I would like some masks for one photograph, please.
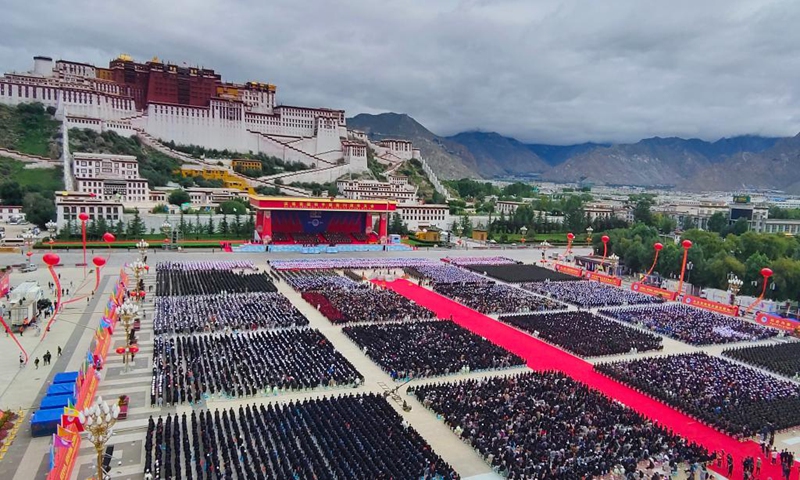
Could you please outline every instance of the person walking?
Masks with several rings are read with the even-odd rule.
[[[20,352],[19,359],[20,368],[23,368],[24,366],[24,357],[22,353],[21,354]]]
[[[34,361],[35,369],[38,369],[40,361],[40,360],[37,356]]]
[[[59,345],[57,348],[57,356],[59,356],[59,358],[62,354],[62,349]]]

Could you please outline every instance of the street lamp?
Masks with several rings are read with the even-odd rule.
[[[144,271],[148,269],[148,266],[144,262],[140,260],[136,260],[127,266],[132,270],[135,278],[135,287],[134,291],[135,293],[134,297],[135,297],[137,301],[141,298],[140,283],[140,279]]]
[[[127,299],[120,307],[118,310],[121,322],[125,331],[125,350],[123,359],[126,373],[128,370],[128,356],[130,348],[130,331],[133,325],[133,321],[138,312],[138,307]]]
[[[523,225],[520,229],[521,238],[520,241],[524,244],[526,240],[526,233],[528,232],[528,228],[527,227]]]
[[[611,274],[613,276],[615,276],[617,272],[618,262],[619,264],[619,258],[616,254],[612,253],[612,254],[609,258]]]
[[[120,411],[119,405],[115,403],[111,406],[102,400],[102,396],[98,396],[95,403],[79,413],[79,420],[87,434],[87,439],[92,443],[95,448],[97,456],[97,478],[100,480],[104,479],[103,460],[106,445],[113,432],[112,428],[115,424],[119,415]]]
[[[138,249],[140,255],[140,259],[143,261],[149,247],[149,243],[142,239],[136,244],[136,248]]]
[[[58,226],[56,222],[52,220],[49,220],[45,225],[46,228],[48,232],[50,238],[53,239],[56,235]]]
[[[594,230],[591,226],[590,226],[586,228],[587,236],[586,240],[587,244],[587,247],[591,245],[592,238],[592,234]]]
[[[27,263],[30,264],[32,253],[32,247],[35,242],[36,236],[31,232],[26,232],[22,234],[23,242],[26,248],[27,252],[26,251],[27,259]]]
[[[728,289],[731,294],[730,301],[731,305],[735,305],[735,299],[737,295],[743,286],[743,282],[738,276],[731,272],[728,276]]]
[[[165,240],[165,244],[168,250],[170,248],[171,240],[171,235],[173,228],[172,224],[166,218],[161,227],[161,232],[165,235],[166,239]]]

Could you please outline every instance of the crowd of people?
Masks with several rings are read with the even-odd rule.
[[[635,474],[639,462],[656,456],[673,464],[676,471],[680,462],[706,462],[713,457],[701,446],[691,443],[583,384],[574,381],[562,373],[535,373],[409,387],[410,391],[427,407],[444,417],[445,422],[458,435],[464,438],[501,474],[511,480],[534,479],[569,479],[596,478],[613,473]]]
[[[267,330],[230,334],[199,334],[169,338],[158,336],[154,342],[153,381],[151,385],[151,405],[171,405],[185,402],[196,403],[208,395],[221,395],[231,397],[240,397],[284,391],[341,385],[357,385],[363,383],[363,377],[348,360],[344,358],[318,330],[306,328]]]
[[[585,357],[612,355],[653,350],[661,350],[663,346],[661,337],[623,325],[618,322],[583,311],[565,311],[549,313],[501,316],[498,320],[530,333],[575,354]]]
[[[438,265],[429,265],[414,267],[409,267],[403,270],[408,275],[413,278],[423,280],[430,284],[443,283],[487,283],[489,280],[464,269],[444,264]]]
[[[512,283],[538,282],[547,281],[577,281],[578,277],[569,275],[535,265],[529,264],[514,264],[494,265],[480,264],[478,265],[467,265],[466,268],[482,274],[505,282]]]
[[[560,281],[552,282],[548,281],[524,283],[522,287],[533,292],[544,295],[585,308],[659,303],[664,301],[656,297],[650,296],[589,280],[582,280],[578,281]]]
[[[440,283],[434,284],[434,291],[452,299],[468,307],[485,314],[494,313],[506,313],[531,312],[553,310],[565,308],[565,306],[556,301],[541,296],[537,296],[518,288],[504,284],[490,282],[486,283]]]
[[[169,269],[163,271],[157,270],[156,287],[156,296],[175,296],[204,294],[211,295],[225,293],[273,292],[278,291],[267,274],[255,272],[249,273],[218,269],[202,270]]]
[[[156,335],[167,333],[197,333],[224,330],[253,330],[259,328],[280,328],[306,326],[310,322],[286,297],[279,293],[255,292],[247,294],[243,293],[204,295],[156,297],[154,317],[154,330]]]
[[[280,270],[300,270],[349,269],[360,270],[383,269],[401,269],[406,267],[410,267],[435,264],[440,263],[434,260],[422,258],[384,257],[377,257],[375,258],[337,258],[315,259],[272,260],[270,264],[273,269]]]
[[[652,331],[681,341],[693,345],[704,345],[763,340],[777,335],[777,330],[746,322],[740,319],[680,304],[671,303],[662,305],[640,306],[629,308],[616,308],[599,310],[602,314],[611,316],[619,320],[640,325]]]
[[[425,321],[406,324],[386,324],[344,327],[343,332],[363,349],[365,354],[375,362],[395,380],[400,380],[482,370],[508,368],[525,364],[523,359],[448,320]]]
[[[647,393],[695,417],[727,434],[738,437],[750,437],[766,425],[771,424],[778,430],[800,424],[800,385],[774,377],[761,371],[702,353],[694,353],[595,365],[599,372],[619,380]]]
[[[359,288],[367,289],[368,285],[355,280],[350,276],[344,276],[337,274],[334,270],[326,269],[320,270],[294,271],[278,272],[279,277],[286,281],[292,288],[301,293],[310,291],[323,290],[354,289]]]
[[[157,271],[173,271],[216,270],[220,271],[235,270],[257,270],[252,261],[248,260],[230,260],[228,261],[163,261],[156,264]]]
[[[478,265],[507,265],[521,263],[506,257],[498,256],[461,256],[457,257],[447,257],[442,259],[444,262],[459,266]]]
[[[793,342],[773,345],[745,347],[734,348],[723,351],[722,354],[737,360],[766,369],[773,372],[795,379],[800,379],[800,342]]]
[[[236,409],[192,412],[149,419],[145,442],[145,476],[150,478],[259,480],[276,479],[318,480],[366,479],[385,480],[398,479],[459,480],[458,474],[432,450],[419,433],[407,424],[385,400],[374,394],[366,394],[290,402],[285,405],[245,405]]]

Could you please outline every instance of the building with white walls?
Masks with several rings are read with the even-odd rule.
[[[90,193],[104,200],[117,199],[129,204],[137,204],[149,201],[149,190],[147,180],[140,177],[137,158],[133,156],[76,152],[72,156],[72,169],[76,188],[78,193]]]

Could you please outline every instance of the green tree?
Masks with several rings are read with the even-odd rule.
[[[136,209],[133,214],[133,218],[128,222],[127,227],[126,235],[128,239],[135,239],[140,238],[145,235],[146,230],[145,226],[140,216],[138,209]]]
[[[242,235],[242,229],[241,216],[239,212],[237,211],[234,215],[234,220],[232,226],[232,232],[234,236],[238,238]]]
[[[219,213],[226,214],[242,214],[247,211],[247,207],[242,203],[238,201],[233,200],[229,200],[224,202],[218,207]]]
[[[471,237],[472,233],[472,224],[470,219],[468,216],[464,215],[461,219],[462,235],[466,237]]]
[[[23,204],[24,198],[24,191],[18,182],[11,180],[12,181],[7,181],[0,184],[0,197],[3,205],[9,205],[18,206]]]
[[[584,231],[588,223],[586,220],[586,215],[583,206],[583,201],[578,197],[574,195],[570,195],[567,199],[564,206],[564,224],[568,231],[576,232],[580,232]]]
[[[184,190],[180,189],[176,189],[171,192],[168,197],[168,202],[173,205],[179,206],[185,203],[190,203],[190,197],[188,193]]]
[[[652,199],[648,197],[642,197],[637,200],[632,213],[635,222],[639,222],[649,226],[654,225],[653,215],[652,211],[653,203]]]
[[[727,227],[728,223],[727,217],[724,213],[720,212],[715,212],[708,220],[707,226],[709,231],[720,233]]]
[[[118,239],[122,239],[125,235],[125,224],[121,218],[120,220],[118,220],[114,227],[114,234]]]
[[[402,217],[398,213],[394,212],[391,217],[388,227],[388,233],[392,234],[407,235],[408,233],[408,228],[406,224],[402,221]]]
[[[56,209],[53,201],[38,193],[27,193],[24,197],[22,204],[24,212],[28,221],[42,228],[46,228],[45,224],[49,221],[56,219]]]
[[[230,233],[230,229],[229,224],[227,219],[227,215],[223,215],[223,217],[220,223],[218,228],[218,232],[223,235],[227,235]]]
[[[206,233],[209,235],[214,235],[216,232],[215,226],[214,224],[213,217],[209,216],[208,221],[206,225]]]
[[[687,216],[683,218],[682,226],[683,230],[689,230],[696,229],[697,227],[696,223],[692,217]]]

